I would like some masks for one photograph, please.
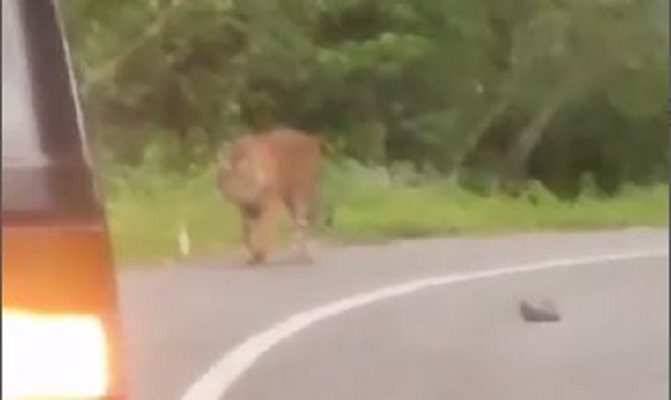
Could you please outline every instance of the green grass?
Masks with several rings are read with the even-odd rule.
[[[476,194],[436,178],[422,177],[402,169],[367,168],[352,162],[330,163],[326,171],[322,199],[334,209],[334,225],[320,228],[322,236],[342,241],[355,241],[407,237],[416,237],[472,233],[514,232],[544,229],[571,229],[610,228],[630,226],[666,226],[668,219],[668,185],[660,185],[650,187],[627,187],[618,196],[606,197],[591,189],[585,190],[583,195],[572,201],[561,201],[538,184],[531,185],[518,197]],[[201,168],[186,174],[169,174],[150,164],[140,168],[130,169],[115,168],[108,170],[108,213],[115,253],[120,261],[152,261],[175,258],[178,254],[177,236],[181,225],[186,226],[190,235],[192,254],[203,256],[224,254],[240,248],[238,219],[234,209],[219,197],[215,189],[213,171]]]

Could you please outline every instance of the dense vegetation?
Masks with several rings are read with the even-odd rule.
[[[626,195],[635,186],[654,186],[668,180],[668,0],[233,0],[68,0],[64,5],[90,127],[96,131],[114,172],[112,202],[141,176],[156,166],[156,174],[180,174],[181,178],[206,175],[216,145],[246,130],[281,124],[306,129],[325,138],[334,159],[355,160],[360,174],[383,168],[389,176],[403,176],[403,190],[411,191],[429,181],[468,189],[483,196],[502,192],[523,195],[532,185],[553,198],[579,202],[586,185],[602,196]],[[659,222],[666,214],[657,189],[654,202]],[[160,165],[147,167],[147,154],[161,152]]]

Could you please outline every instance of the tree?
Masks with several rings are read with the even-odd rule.
[[[285,0],[117,1],[73,0],[66,3],[69,30],[81,76],[88,115],[119,162],[137,159],[151,138],[178,141],[186,160],[206,159],[219,142],[243,131],[275,124],[291,125],[320,134],[343,155],[369,163],[388,164],[401,161],[430,166],[453,176],[479,165],[484,157],[494,160],[485,166],[491,173],[512,181],[528,177],[571,186],[548,171],[556,170],[576,183],[582,170],[622,171],[613,181],[656,176],[668,158],[657,149],[666,143],[667,87],[668,2],[661,0],[452,0],[331,1]],[[589,141],[587,161],[578,163],[572,155],[578,145]]]

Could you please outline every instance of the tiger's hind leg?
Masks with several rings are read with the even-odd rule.
[[[313,214],[314,213],[312,205],[306,196],[301,196],[295,195],[285,201],[290,212],[293,228],[293,238],[292,243],[297,253],[299,260],[302,264],[312,264],[314,260],[308,244],[310,237],[310,231],[312,226]]]

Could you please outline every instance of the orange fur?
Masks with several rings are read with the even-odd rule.
[[[244,241],[251,254],[250,263],[259,263],[265,260],[271,248],[277,226],[279,210],[283,204],[289,213],[294,226],[295,242],[306,259],[311,259],[307,246],[307,232],[315,219],[315,207],[321,157],[320,142],[314,137],[299,131],[290,129],[274,129],[254,135],[244,135],[233,142],[228,152],[220,152],[217,168],[217,184],[224,197],[237,206],[240,212]]]

